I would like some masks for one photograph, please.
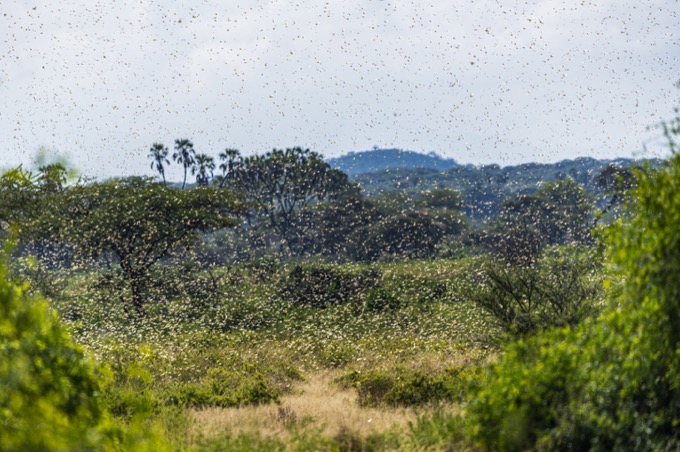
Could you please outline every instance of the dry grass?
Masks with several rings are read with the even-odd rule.
[[[324,434],[334,435],[341,431],[349,431],[364,437],[373,432],[383,432],[394,427],[407,427],[409,422],[415,420],[420,411],[403,408],[360,408],[356,402],[356,393],[352,390],[343,390],[333,383],[333,379],[337,376],[338,372],[323,372],[312,376],[305,382],[298,384],[292,393],[283,397],[281,405],[251,406],[236,408],[211,408],[193,411],[194,434],[210,437],[226,432],[235,434],[249,432],[259,432],[261,436],[285,439],[291,430],[287,427],[302,421],[307,425],[323,429]]]

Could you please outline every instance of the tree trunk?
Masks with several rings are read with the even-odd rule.
[[[129,303],[126,302],[124,308],[126,315],[131,319],[138,319],[146,317],[146,311],[144,306],[143,287],[146,275],[145,272],[137,270],[131,267],[130,263],[122,259],[121,260],[121,267],[124,279],[128,282],[131,292],[131,298]]]
[[[144,305],[143,293],[142,288],[142,284],[136,277],[130,281],[131,290],[132,294],[131,301],[132,307],[134,311],[131,313],[137,318],[142,318],[146,317],[146,311]]]

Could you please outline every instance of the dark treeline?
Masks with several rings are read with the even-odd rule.
[[[240,193],[248,200],[249,207],[243,227],[236,230],[218,232],[212,236],[213,252],[223,260],[236,259],[241,260],[263,255],[318,256],[341,261],[370,261],[390,259],[447,257],[489,250],[511,259],[531,258],[547,246],[592,243],[590,229],[603,218],[612,219],[611,211],[623,203],[622,193],[633,185],[633,161],[624,159],[609,163],[586,158],[549,165],[530,164],[504,168],[494,165],[477,167],[456,165],[444,172],[414,168],[355,175],[354,180],[325,162],[319,154],[300,148],[277,150],[258,156],[242,157],[238,150],[228,149],[218,155],[219,166],[209,155],[195,153],[191,140],[175,140],[173,159],[184,167],[184,189],[187,172],[196,175],[196,186],[213,185]],[[156,142],[151,149],[152,166],[164,181],[169,150]],[[377,154],[370,161],[396,150],[375,150],[351,155],[354,171],[359,157]]]
[[[99,182],[82,179],[67,183],[68,169],[61,164],[45,165],[34,174],[17,168],[0,177],[0,226],[4,235],[20,230],[20,250],[37,255],[51,266],[68,265],[83,261],[118,270],[130,288],[129,311],[144,316],[144,301],[150,275],[157,264],[190,256],[202,268],[265,258],[290,260],[311,258],[328,262],[370,262],[411,258],[428,259],[488,254],[501,263],[532,264],[546,248],[566,245],[580,247],[593,245],[592,227],[603,218],[610,222],[635,180],[631,169],[613,164],[606,165],[585,185],[568,176],[508,195],[484,221],[467,216],[461,191],[446,187],[411,190],[387,190],[369,197],[342,171],[332,168],[318,153],[297,147],[244,157],[235,149],[226,149],[217,158],[196,152],[190,139],[177,139],[172,153],[161,143],[153,143],[148,156],[160,179],[132,177]],[[170,159],[183,168],[182,185],[167,183],[165,175]],[[492,191],[495,178],[489,175],[487,189],[470,180],[481,206]],[[595,210],[596,194],[584,187],[596,186],[602,210]],[[195,176],[195,184],[187,184],[189,174]]]

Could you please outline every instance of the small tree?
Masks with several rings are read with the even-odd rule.
[[[513,199],[505,201],[501,206],[499,215],[486,240],[488,247],[512,263],[525,263],[533,261],[546,246],[553,245],[588,243],[590,239],[592,204],[585,190],[570,177],[560,181],[552,182],[544,185],[532,195],[519,195]]]
[[[530,335],[547,328],[563,326],[574,326],[597,312],[596,302],[600,296],[601,280],[595,276],[601,270],[593,251],[566,247],[558,250],[557,257],[543,256],[531,265],[510,265],[499,263],[488,263],[485,267],[482,276],[483,284],[471,294],[471,299],[494,317],[501,327],[509,334],[519,336]]]
[[[235,215],[241,212],[240,203],[236,198],[214,188],[204,187],[184,191],[170,188],[143,178],[131,178],[103,183],[76,186],[66,191],[33,225],[34,238],[46,238],[72,246],[76,255],[93,259],[111,255],[119,265],[123,276],[131,291],[131,309],[126,308],[129,314],[135,316],[145,316],[143,290],[151,268],[161,259],[171,254],[177,247],[189,247],[196,238],[199,231],[211,231],[236,225]]]
[[[365,239],[361,244],[355,245],[359,259],[372,261],[384,258],[390,259],[401,258],[430,258],[434,256],[437,246],[445,235],[447,227],[433,215],[427,212],[415,211],[407,211],[402,213],[382,217],[374,224],[367,227],[368,233]]]
[[[296,221],[296,225],[304,224],[304,227],[296,226],[305,232],[304,236],[300,238],[304,251],[310,254],[323,254],[337,258],[341,257],[359,259],[365,255],[363,248],[370,232],[371,225],[380,219],[380,215],[373,205],[362,197],[359,188],[349,190],[333,202],[321,202],[300,211]]]

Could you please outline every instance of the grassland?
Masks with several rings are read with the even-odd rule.
[[[173,291],[149,291],[149,316],[131,323],[121,307],[120,297],[126,294],[113,275],[91,270],[41,273],[33,270],[34,290],[49,290],[54,307],[71,327],[75,338],[104,370],[105,395],[110,412],[124,422],[142,422],[160,429],[175,449],[283,449],[362,450],[420,448],[418,436],[423,429],[450,429],[467,381],[480,365],[495,356],[499,331],[490,317],[468,299],[475,286],[479,261],[469,258],[461,260],[417,261],[363,265],[324,266],[351,282],[356,275],[372,274],[372,291],[362,288],[323,308],[303,303],[292,303],[285,295],[294,266],[263,262],[211,269],[210,274],[192,274],[190,279],[177,274],[158,274],[158,285],[167,277],[176,284]],[[429,447],[450,447],[453,434],[428,434]]]

